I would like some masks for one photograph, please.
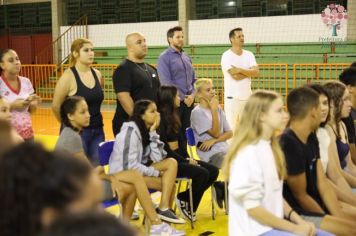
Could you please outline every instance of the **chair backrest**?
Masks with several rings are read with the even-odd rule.
[[[194,159],[198,160],[200,159],[197,153],[196,148],[196,143],[193,130],[191,127],[188,127],[185,133],[187,141],[187,150],[189,157]]]
[[[187,127],[189,128],[186,128],[186,132],[185,133],[187,141],[187,144],[190,146],[196,146],[196,145],[193,129],[191,127]]]
[[[115,141],[113,140],[110,141],[102,142],[99,144],[98,150],[100,165],[104,167],[105,173],[109,172],[108,171],[108,167],[110,156],[112,152],[114,144]]]

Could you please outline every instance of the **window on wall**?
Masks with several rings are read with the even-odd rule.
[[[88,14],[88,24],[126,23],[146,22],[178,20],[178,0],[67,0],[64,1],[65,7],[65,17],[68,25],[72,24],[84,14]]]
[[[268,16],[286,15],[288,14],[288,0],[267,0],[266,3],[266,12]]]
[[[6,20],[5,12],[5,8],[4,6],[0,6],[0,30],[5,29],[5,18]]]
[[[192,13],[193,19],[212,19],[223,18],[246,17],[270,16],[285,15],[314,14],[319,14],[328,4],[333,3],[340,4],[347,7],[347,0],[333,0],[331,1],[323,0],[252,0],[195,0],[195,5],[193,8],[196,14]]]
[[[36,33],[51,32],[51,2],[45,2],[43,3],[20,4],[4,5],[0,6],[0,29],[6,29],[12,32],[17,33]]]

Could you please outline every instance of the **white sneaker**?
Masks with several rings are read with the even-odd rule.
[[[133,220],[139,220],[139,214],[137,210],[134,210],[130,219]]]
[[[175,229],[166,223],[164,222],[160,223],[162,224],[156,225],[151,225],[150,232],[150,236],[166,236],[164,235],[171,236],[185,236],[185,232],[184,231],[180,231]]]

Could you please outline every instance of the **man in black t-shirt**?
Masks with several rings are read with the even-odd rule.
[[[320,160],[318,140],[314,132],[319,126],[321,121],[321,109],[319,100],[319,96],[313,89],[306,87],[303,87],[292,90],[289,94],[287,100],[287,105],[290,115],[290,126],[285,130],[280,139],[281,147],[285,155],[286,164],[288,175],[284,185],[283,196],[292,208],[306,219],[311,220],[322,229],[338,235],[353,235],[355,232],[352,224],[348,220],[353,219],[343,211],[334,191],[328,182],[322,168]],[[334,216],[327,215],[329,212]]]
[[[350,147],[350,151],[353,162],[356,164],[356,133],[355,128],[356,114],[356,67],[352,67],[345,69],[339,76],[339,80],[346,85],[349,92],[352,104],[352,110],[349,117],[342,120],[344,123],[347,129],[347,133]]]
[[[160,83],[156,69],[148,64],[144,63],[144,59],[147,53],[146,39],[141,33],[135,32],[136,33],[131,33],[126,36],[126,43],[128,54],[127,59],[125,59],[115,71],[113,75],[113,84],[117,99],[117,108],[112,122],[113,132],[115,136],[120,130],[123,123],[127,121],[133,110],[134,104],[137,100],[146,99],[157,101],[157,93],[160,86]]]
[[[319,150],[317,136],[312,132],[307,139],[306,143],[299,139],[297,135],[291,128],[287,128],[281,137],[281,145],[285,155],[288,171],[289,176],[297,176],[304,173],[306,181],[306,191],[309,196],[319,205],[322,211],[320,209],[314,210],[310,209],[304,209],[298,202],[292,191],[286,182],[284,189],[284,196],[286,200],[290,203],[291,207],[299,213],[304,215],[308,215],[312,212],[320,213],[322,214],[327,211],[322,201],[318,191],[317,184],[317,160],[319,160]]]

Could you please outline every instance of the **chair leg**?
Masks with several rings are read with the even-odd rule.
[[[177,195],[180,191],[182,181],[180,180],[178,180],[178,187],[176,191]],[[174,212],[176,212],[177,206],[175,203]]]
[[[145,235],[148,236],[149,236],[150,228],[148,217],[144,214],[143,224],[145,225]]]
[[[194,229],[193,213],[193,203],[192,188],[192,181],[190,178],[187,184],[188,186],[189,184],[189,196],[190,206],[191,218],[190,220],[191,224],[191,228]]]
[[[229,210],[228,195],[228,185],[227,181],[224,181],[224,185],[225,197],[225,214],[228,215]]]
[[[215,185],[211,185],[211,199],[212,213],[212,219],[215,220],[215,207],[214,202],[215,198],[214,200],[214,193],[213,195],[214,188],[213,190],[214,186]]]

